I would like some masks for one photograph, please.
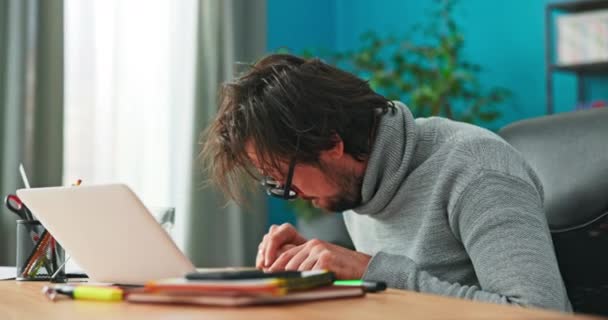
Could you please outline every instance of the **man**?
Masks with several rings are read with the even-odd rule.
[[[365,81],[315,59],[306,60],[290,55],[271,55],[256,63],[249,72],[233,82],[225,84],[220,93],[220,107],[217,117],[208,129],[202,154],[211,178],[231,199],[241,200],[242,177],[248,174],[256,185],[260,180],[270,194],[285,199],[301,198],[329,211],[343,212],[346,225],[356,247],[354,251],[314,239],[305,239],[290,225],[272,226],[261,242],[256,263],[258,268],[271,271],[290,270],[330,269],[341,279],[360,278],[387,282],[390,287],[499,303],[541,307],[567,311],[571,309],[559,271],[542,205],[542,187],[535,173],[516,151],[493,133],[478,127],[441,118],[414,119],[407,107],[399,102],[391,102],[373,91]]]

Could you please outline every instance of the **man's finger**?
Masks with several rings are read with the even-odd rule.
[[[294,270],[292,271],[298,270],[301,264],[309,257],[311,253],[309,250],[305,249],[306,250],[301,250],[294,255],[289,262],[285,265],[284,270]]]
[[[269,232],[267,233],[272,234],[274,232],[276,232],[276,228],[277,230],[279,226],[274,224],[269,227]]]
[[[265,248],[268,240],[269,236],[268,234],[265,234],[262,240],[258,246],[258,250],[256,258],[256,268],[260,269],[264,267]]]
[[[261,248],[259,249],[258,249],[256,257],[256,267],[257,269],[261,269],[263,266],[263,252]]]
[[[286,251],[291,249],[295,247],[296,247],[296,245],[290,244],[285,244],[277,250],[277,256],[279,256]]]
[[[296,245],[290,244],[286,244],[277,250],[277,256],[279,256],[286,251],[295,247],[296,247]],[[263,250],[262,252],[258,251],[258,253],[261,257],[259,258],[260,263],[255,265],[258,269],[262,269],[265,271],[269,271],[269,269],[264,267],[263,262]]]
[[[274,233],[269,235],[268,240],[266,243],[264,255],[264,266],[268,267],[272,265],[277,256],[277,250],[285,244],[291,243],[291,241],[297,234],[296,230],[292,226],[287,224],[284,224],[278,227]]]
[[[331,245],[321,240],[313,239],[308,241],[306,245],[309,249],[310,253],[306,260],[301,263],[297,270],[302,271],[313,270],[317,266],[318,266],[323,256],[329,254],[327,247]]]
[[[299,266],[297,270],[298,271],[305,271],[312,270],[315,265],[317,264],[318,260],[318,256],[314,255],[309,255]]]
[[[277,257],[277,258],[273,263],[268,269],[268,270],[272,272],[275,271],[280,271],[285,270],[285,266],[296,254],[305,249],[304,246],[297,246],[287,250]]]

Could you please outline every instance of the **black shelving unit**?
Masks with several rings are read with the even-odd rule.
[[[568,72],[576,74],[577,84],[577,97],[578,103],[586,101],[586,94],[584,86],[584,78],[588,75],[595,75],[608,74],[608,61],[593,63],[579,64],[561,65],[555,64],[554,52],[553,25],[554,27],[553,17],[553,13],[557,12],[566,13],[573,13],[608,9],[608,0],[576,0],[574,1],[560,2],[548,4],[545,8],[545,19],[546,81],[546,111],[548,115],[554,113],[553,86],[553,72]]]

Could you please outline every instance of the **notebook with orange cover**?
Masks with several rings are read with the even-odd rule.
[[[287,290],[281,286],[282,280],[274,278],[265,279],[235,280],[227,281],[223,280],[207,281],[194,281],[181,278],[171,278],[162,280],[147,282],[143,289],[149,293],[182,293],[205,294],[236,293],[254,295],[284,295]]]
[[[272,295],[276,296],[285,294],[289,291],[305,290],[325,286],[331,285],[335,279],[334,273],[324,270],[303,271],[300,277],[276,278],[244,279],[210,280],[190,280],[183,278],[174,278],[148,282],[144,288],[146,292],[165,293],[195,293],[211,295],[223,293],[224,294],[238,293],[252,295]]]
[[[175,293],[157,292],[133,292],[127,295],[126,300],[135,303],[183,304],[233,307],[242,306],[266,304],[278,304],[309,301],[356,297],[361,297],[366,294],[361,287],[335,286],[325,286],[320,288],[291,292],[284,295],[254,295],[240,294],[222,295],[196,294],[192,292]]]

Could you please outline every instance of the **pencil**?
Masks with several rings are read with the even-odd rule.
[[[26,261],[26,263],[22,275],[23,276],[29,275],[31,273],[30,270],[36,263],[42,254],[42,253],[46,251],[46,248],[50,240],[51,234],[46,230],[44,230],[43,234],[32,252]]]

